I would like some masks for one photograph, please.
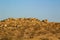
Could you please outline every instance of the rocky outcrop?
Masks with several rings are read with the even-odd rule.
[[[46,19],[47,20],[42,20],[42,21],[35,18],[7,18],[9,19],[1,20],[0,23],[0,40],[60,40],[60,23],[50,22]]]

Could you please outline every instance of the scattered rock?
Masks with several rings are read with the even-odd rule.
[[[41,21],[35,18],[7,18],[9,19],[1,20],[0,23],[0,40],[60,40],[60,39],[59,35],[60,37],[60,23],[50,22],[49,23],[47,19]],[[58,38],[58,37],[59,37],[59,38]]]

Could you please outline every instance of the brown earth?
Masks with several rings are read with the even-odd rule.
[[[10,18],[2,20],[0,22],[0,40],[60,40],[60,23],[50,22],[47,21],[49,20],[42,20],[42,21],[35,18]]]

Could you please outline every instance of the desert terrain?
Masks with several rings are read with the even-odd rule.
[[[8,19],[0,20],[0,40],[60,40],[60,23],[56,22],[50,22],[46,19],[47,20],[40,20],[36,18],[6,18]]]

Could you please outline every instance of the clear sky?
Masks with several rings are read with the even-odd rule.
[[[43,19],[48,19],[50,21],[60,22],[60,0],[0,0],[0,20],[3,19],[11,17],[18,18],[24,17],[22,18],[27,17],[34,17],[35,19],[35,17],[42,20]]]

